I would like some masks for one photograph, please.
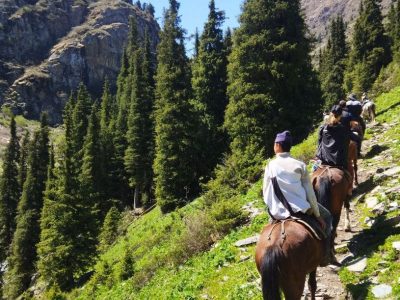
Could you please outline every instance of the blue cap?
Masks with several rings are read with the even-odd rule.
[[[281,133],[276,134],[275,143],[285,142],[291,144],[292,144],[292,139],[290,131],[285,131]]]

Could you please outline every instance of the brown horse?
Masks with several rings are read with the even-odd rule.
[[[332,216],[332,239],[331,243],[332,247],[332,253],[334,253],[333,245],[336,234],[337,227],[339,223],[342,207],[344,205],[346,210],[345,227],[345,231],[350,230],[350,224],[349,215],[350,205],[349,200],[350,198],[349,191],[352,184],[351,175],[347,171],[334,167],[323,165],[312,174],[312,183],[317,196],[318,202],[328,209]]]
[[[292,220],[287,220],[274,224],[270,224],[266,225],[261,234],[256,249],[256,263],[258,270],[261,274],[263,298],[265,300],[280,300],[280,290],[282,290],[286,300],[300,300],[303,292],[307,273],[309,275],[308,284],[312,299],[315,299],[315,295],[317,286],[316,279],[316,270],[322,259],[324,248],[324,242],[315,238],[303,225]]]

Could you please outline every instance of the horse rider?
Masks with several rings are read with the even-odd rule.
[[[321,265],[327,265],[331,260],[330,244],[331,224],[332,221],[330,213],[323,206],[318,204],[305,163],[291,157],[290,152],[292,144],[292,138],[289,131],[285,131],[276,135],[274,145],[275,159],[271,160],[265,169],[265,173],[263,183],[263,193],[264,201],[268,207],[268,211],[273,220],[283,220],[291,217],[297,217],[302,219],[305,215],[314,216],[324,231],[326,236],[326,249],[325,256]]]
[[[364,134],[366,127],[365,123],[360,115],[362,110],[361,102],[356,99],[352,94],[349,101],[342,100],[338,103],[342,110],[342,114],[340,120],[341,124],[345,127],[348,135],[349,135],[350,139],[356,142],[358,155],[360,156],[361,154],[362,135],[358,132],[352,130],[351,125],[351,121],[358,121],[361,126]]]
[[[348,130],[341,122],[342,114],[342,108],[338,105],[334,105],[331,110],[331,112],[327,123],[320,127],[318,138],[318,145],[317,156],[319,160],[321,160],[322,164],[337,167],[346,170],[348,169],[348,152],[350,137]]]

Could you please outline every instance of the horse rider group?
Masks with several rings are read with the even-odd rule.
[[[325,246],[326,250],[321,265],[326,265],[334,260],[331,250],[332,219],[328,210],[317,202],[316,196],[312,186],[306,164],[291,157],[290,152],[292,144],[292,138],[289,130],[277,134],[274,145],[275,158],[269,162],[265,169],[263,184],[263,193],[264,201],[268,207],[268,212],[273,220],[282,220],[293,217],[303,219],[308,216],[314,216],[316,221],[325,232],[326,240]],[[350,140],[356,141],[359,155],[360,155],[362,137],[366,127],[361,115],[362,109],[362,104],[352,93],[346,101],[342,100],[338,104],[333,106],[329,115],[319,130],[317,156],[320,164],[338,168],[346,172],[348,168],[348,150]],[[365,92],[362,99],[364,104],[369,101]],[[351,125],[354,120],[361,128],[355,128]]]

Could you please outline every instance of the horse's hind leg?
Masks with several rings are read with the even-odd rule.
[[[317,287],[316,274],[316,270],[309,274],[308,282],[308,286],[311,296],[311,300],[315,300],[316,293]]]
[[[350,196],[347,196],[344,201],[345,213],[345,222],[344,229],[346,232],[350,232],[351,231],[350,215]]]
[[[357,158],[354,161],[354,180],[355,186],[358,186],[359,185],[358,181],[358,177],[357,172],[358,171]]]
[[[303,294],[306,277],[306,274],[297,274],[286,278],[286,280],[281,281],[281,285],[285,298],[285,300],[301,300],[302,294]]]

